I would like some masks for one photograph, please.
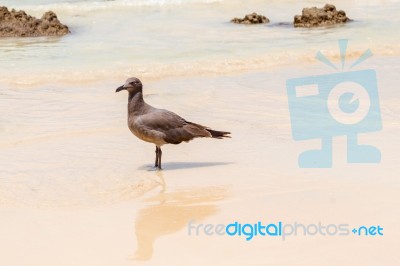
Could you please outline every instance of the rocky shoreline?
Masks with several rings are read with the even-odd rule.
[[[294,18],[294,27],[304,27],[308,28],[313,27],[326,26],[346,23],[351,21],[346,15],[346,13],[342,10],[337,11],[334,5],[330,4],[326,4],[324,7],[320,8],[315,7],[307,8],[302,9],[302,15],[296,15]]]
[[[232,23],[241,24],[260,24],[269,23],[270,21],[268,18],[262,15],[256,14],[258,13],[253,12],[252,14],[248,14],[243,18],[235,18],[231,20]]]
[[[57,16],[54,12],[50,11],[46,12],[40,19],[38,19],[25,13],[23,10],[17,11],[13,8],[10,12],[8,8],[3,6],[4,7],[0,7],[0,37],[28,37],[51,36],[62,36],[70,33],[68,26],[64,25],[58,20]]]
[[[46,12],[40,19],[38,19],[25,13],[25,11],[17,11],[13,8],[10,12],[5,6],[0,7],[0,37],[28,37],[51,36],[62,36],[70,33],[69,27],[61,23],[54,12],[50,11]],[[303,27],[307,28],[343,24],[351,21],[343,10],[336,10],[335,6],[331,4],[327,4],[321,8],[314,7],[308,8],[304,8],[301,15],[294,16],[293,27]],[[237,24],[263,24],[271,22],[266,16],[255,13],[245,15],[243,18],[233,18],[230,22]]]
[[[302,15],[294,15],[293,27],[301,27],[310,28],[314,27],[327,26],[346,23],[352,21],[352,20],[348,18],[343,10],[337,10],[335,6],[331,4],[327,4],[321,8],[313,7],[307,8],[303,8]],[[244,18],[238,18],[236,17],[231,20],[232,23],[239,24],[245,24],[249,25],[254,24],[260,24],[269,23],[270,21],[267,17],[258,14],[254,12],[255,13],[245,15]]]

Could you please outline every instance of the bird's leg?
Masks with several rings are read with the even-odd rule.
[[[159,149],[156,145],[156,152],[155,150],[156,156],[155,163],[155,167],[158,167],[158,163],[159,153]]]
[[[158,147],[158,167],[161,171],[162,168],[161,167],[161,162],[162,152],[160,147]]]

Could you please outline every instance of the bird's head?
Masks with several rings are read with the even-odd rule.
[[[122,90],[126,90],[130,93],[132,93],[134,94],[138,92],[142,92],[142,84],[140,80],[137,78],[133,77],[128,79],[127,79],[124,85],[121,86],[116,89],[116,92],[118,92]]]

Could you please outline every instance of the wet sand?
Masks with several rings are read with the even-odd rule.
[[[49,86],[32,89],[31,93],[15,88],[6,89],[1,120],[15,122],[0,129],[0,213],[0,247],[2,251],[0,265],[185,265],[293,265],[397,265],[400,260],[397,250],[400,235],[397,224],[400,203],[398,174],[399,120],[398,94],[395,79],[399,69],[395,59],[377,58],[367,63],[365,67],[376,67],[378,74],[384,130],[360,136],[360,142],[378,146],[382,153],[382,163],[367,165],[350,165],[345,162],[346,138],[334,138],[333,169],[299,169],[296,156],[303,151],[319,145],[318,141],[296,142],[292,140],[285,86],[286,78],[331,72],[315,64],[303,69],[290,68],[228,76],[215,76],[145,81],[145,97],[152,105],[172,110],[189,120],[232,132],[232,139],[223,140],[199,139],[187,144],[165,146],[163,150],[163,172],[152,169],[155,154],[153,145],[137,140],[126,127],[126,95],[114,93],[118,81],[89,85],[83,84],[81,89]],[[385,235],[381,237],[325,236],[299,236],[286,239],[262,237],[247,241],[242,237],[214,236],[188,236],[187,223],[193,220],[197,223],[265,222],[342,223],[353,225],[383,225]]]

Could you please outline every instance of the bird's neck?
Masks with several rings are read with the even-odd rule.
[[[128,108],[130,113],[140,112],[141,109],[145,107],[145,103],[144,101],[142,92],[137,92],[133,93],[130,93],[129,95],[128,104]]]

